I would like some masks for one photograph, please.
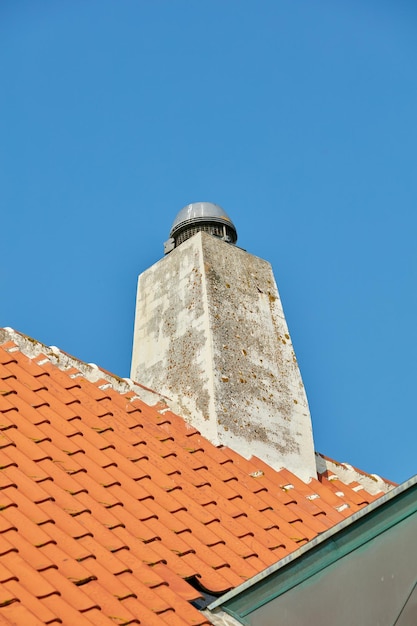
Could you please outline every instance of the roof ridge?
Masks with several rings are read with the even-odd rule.
[[[347,485],[357,481],[361,485],[370,493],[374,495],[381,492],[386,493],[398,485],[397,484],[374,473],[370,474],[359,469],[346,462],[338,462],[323,454],[316,451],[316,461],[317,471],[320,476],[324,476],[331,480],[337,479]]]
[[[42,354],[61,370],[66,371],[72,368],[76,369],[89,381],[95,383],[102,379],[108,382],[114,390],[120,393],[127,393],[133,391],[137,396],[141,400],[150,406],[161,405],[161,411],[171,409],[175,412],[177,408],[171,399],[127,377],[120,377],[114,374],[92,362],[88,363],[77,358],[64,351],[56,346],[49,346],[33,338],[10,327],[0,328],[0,345],[9,341],[14,343],[24,355],[30,358],[35,358]]]

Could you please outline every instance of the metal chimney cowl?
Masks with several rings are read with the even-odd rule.
[[[199,232],[203,231],[228,243],[235,244],[238,238],[236,229],[232,221],[225,211],[219,205],[209,202],[197,202],[188,204],[179,212],[174,220],[170,233],[170,237],[164,244],[164,253],[167,254],[194,235]]]

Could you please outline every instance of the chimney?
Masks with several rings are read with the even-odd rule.
[[[235,246],[238,234],[231,220],[220,206],[206,202],[189,204],[176,216],[165,248],[165,257],[139,276],[134,333],[131,378],[172,399],[177,405],[183,417],[215,445],[226,445],[248,458],[255,455],[276,469],[287,468],[306,482],[317,475],[309,407],[272,270],[269,263]]]

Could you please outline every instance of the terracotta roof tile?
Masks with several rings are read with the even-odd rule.
[[[37,343],[36,355],[24,354],[16,343],[7,340],[0,348],[0,583],[0,623],[31,624],[67,623],[107,625],[141,623],[149,626],[207,624],[206,618],[189,603],[201,596],[195,585],[215,595],[236,586],[376,498],[356,484],[346,485],[334,477],[323,476],[307,485],[285,469],[278,473],[257,458],[244,459],[228,448],[213,446],[185,421],[162,405],[148,406],[130,388],[125,394],[116,390],[120,381],[103,372],[103,378],[90,382],[81,363],[78,370],[74,360],[61,366],[59,358],[49,349]]]
[[[59,595],[53,595],[43,600],[43,602],[57,618],[57,623],[70,624],[75,624],[78,626],[114,626],[114,621],[105,615],[103,613],[99,608],[95,607],[83,613],[81,613]]]
[[[43,596],[35,595],[26,584],[27,576],[25,579],[25,584],[22,584],[17,581],[11,581],[4,586],[8,587],[15,594],[19,601],[21,603],[30,609],[33,614],[43,623],[53,623],[56,616],[49,608],[45,600],[50,597],[57,595],[55,591]],[[40,588],[36,590],[38,595]],[[21,575],[24,576],[24,570]]]
[[[32,601],[24,606],[20,599],[12,593],[10,593],[9,600],[7,600],[7,594],[8,590],[4,588],[6,601],[0,604],[1,611],[0,614],[0,624],[7,626],[14,624],[22,625],[25,624],[32,626],[43,626],[46,622],[38,618],[32,610]],[[44,600],[42,604],[46,604]]]

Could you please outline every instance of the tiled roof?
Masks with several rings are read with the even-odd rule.
[[[246,580],[375,499],[356,482],[348,485],[325,476],[306,484],[286,470],[277,472],[255,457],[248,461],[227,448],[213,446],[185,421],[160,404],[151,408],[132,391],[121,393],[108,374],[92,383],[81,371],[83,367],[62,366],[51,349],[38,344],[31,355],[6,335],[0,354],[0,624],[32,625],[61,623],[82,625],[141,624],[153,626],[210,623],[191,603],[199,598],[201,589],[216,596]]]

